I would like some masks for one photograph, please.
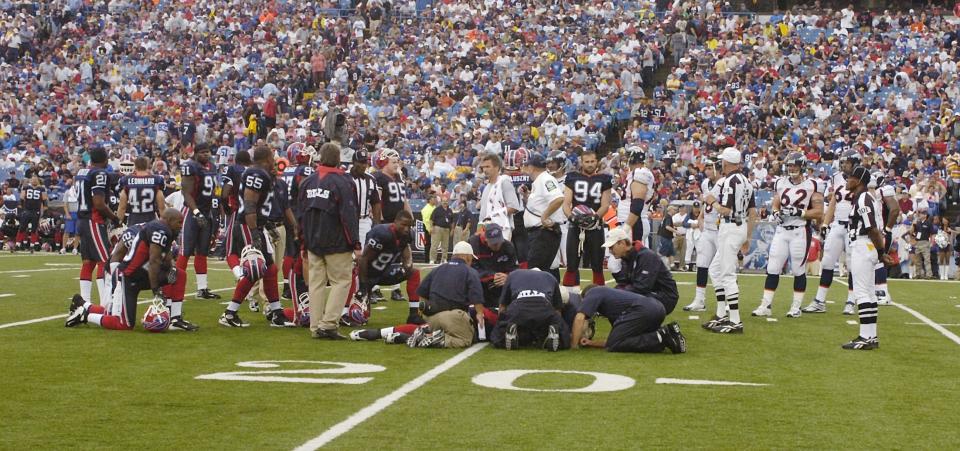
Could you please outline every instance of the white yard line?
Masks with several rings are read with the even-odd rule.
[[[33,269],[22,270],[18,270],[0,271],[0,274],[13,274],[26,273],[39,272],[62,271],[68,270],[71,271],[75,271],[79,268],[76,267],[64,268],[56,267],[58,268]]]
[[[667,384],[690,385],[710,385],[733,386],[766,386],[770,384],[753,383],[730,381],[722,381],[702,380],[686,379],[664,378],[657,378],[655,381],[656,384]]]
[[[319,449],[390,406],[408,394],[423,386],[432,380],[483,349],[488,343],[484,342],[475,344],[405,384],[389,394],[378,399],[371,404],[350,416],[345,420],[331,427],[318,436],[295,448],[296,451],[311,450]]]

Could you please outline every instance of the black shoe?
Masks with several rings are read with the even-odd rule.
[[[78,325],[87,323],[89,312],[87,308],[82,307],[77,309],[70,313],[66,319],[65,323],[65,327],[74,327]]]
[[[197,291],[196,296],[197,299],[221,299],[220,295],[212,292],[208,289],[202,289]]]
[[[671,322],[671,323],[660,328],[660,333],[664,344],[675,354],[684,353],[686,350],[685,337],[680,333],[680,328],[677,322]]]
[[[172,330],[177,330],[191,332],[198,331],[199,327],[183,319],[182,316],[177,316],[172,318],[171,319],[171,323],[169,327]]]
[[[293,327],[296,325],[294,323],[287,321],[287,319],[282,308],[278,308],[268,312],[266,316],[267,320],[271,327]]]
[[[284,284],[283,290],[281,296],[284,299],[290,300],[292,299],[290,285],[288,284]]]
[[[842,345],[842,348],[848,350],[873,350],[879,348],[879,343],[876,337],[867,339],[859,336],[851,341]]]
[[[71,304],[68,311],[71,313],[80,308],[82,308],[85,302],[81,295],[75,294],[71,300]]]
[[[337,329],[330,330],[318,329],[313,336],[313,338],[322,339],[327,339],[336,341],[339,340],[345,340],[348,338],[338,333]]]
[[[715,324],[712,328],[708,329],[715,333],[728,334],[743,334],[743,326],[742,322],[735,323],[731,321],[727,318],[726,318]]]
[[[382,294],[382,291],[378,289],[374,289],[370,294],[368,298],[368,302],[372,305],[372,304],[376,304],[384,300],[384,298]]]
[[[422,317],[422,316],[416,313],[410,313],[406,321],[407,324],[421,325],[426,324],[426,322]]]
[[[545,349],[551,352],[555,352],[559,350],[560,342],[560,337],[556,327],[553,325],[548,326],[548,333],[543,345],[544,349]]]
[[[702,328],[709,330],[711,330],[719,323],[726,320],[728,317],[721,317],[714,315],[711,319],[706,322],[702,324]]]
[[[249,323],[243,322],[237,313],[233,312],[224,312],[219,319],[218,323],[224,326],[231,327],[240,328],[244,328],[249,327]]]
[[[507,325],[507,330],[505,336],[505,346],[506,350],[511,350],[516,349],[519,347],[517,327],[516,324],[511,323]]]
[[[406,300],[403,296],[399,289],[393,290],[391,296],[391,300],[396,301],[404,301]]]

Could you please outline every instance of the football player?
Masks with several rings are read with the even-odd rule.
[[[829,204],[824,214],[821,230],[824,241],[824,250],[821,262],[822,268],[819,287],[813,301],[803,308],[803,312],[812,313],[821,313],[826,312],[826,296],[832,283],[835,269],[839,261],[841,252],[846,251],[849,261],[849,250],[846,245],[847,229],[854,199],[853,194],[847,187],[846,180],[856,166],[860,165],[862,158],[856,150],[848,150],[842,154],[839,160],[840,171],[834,173],[831,183]],[[848,281],[848,296],[843,310],[844,314],[851,315],[855,313],[855,306],[853,298],[853,284]]]
[[[812,236],[811,221],[821,220],[823,213],[823,195],[818,190],[818,185],[815,181],[804,176],[804,169],[807,159],[799,152],[791,152],[784,161],[788,177],[779,178],[775,186],[775,193],[772,200],[772,218],[778,224],[769,249],[769,256],[764,293],[760,306],[752,312],[753,316],[767,317],[772,315],[771,309],[773,298],[779,282],[779,276],[788,258],[794,278],[794,292],[792,304],[786,317],[797,318],[802,314],[800,309],[806,289],[806,264]]]
[[[274,259],[275,254],[271,244],[266,238],[265,229],[273,208],[275,163],[273,150],[264,145],[259,145],[254,152],[253,163],[242,175],[241,202],[237,215],[238,226],[234,228],[234,255],[253,255],[255,270],[244,270],[238,282],[231,301],[219,319],[221,325],[229,327],[248,327],[249,323],[243,322],[237,313],[243,301],[257,280],[263,279],[265,295],[268,301],[268,310],[266,316],[269,324],[274,327],[290,327],[295,325],[287,320],[280,302],[277,280],[278,269]],[[289,209],[285,209],[284,216],[292,216]]]
[[[196,297],[200,299],[221,299],[219,295],[208,290],[207,269],[207,255],[209,254],[214,228],[212,213],[213,209],[213,202],[218,180],[218,173],[210,162],[211,150],[207,144],[200,144],[195,147],[193,157],[181,164],[181,191],[186,211],[181,238],[181,253],[176,262],[178,268],[185,271],[187,267],[190,257],[194,257],[194,267],[196,275],[197,292]]]
[[[888,254],[892,243],[892,229],[897,223],[901,210],[896,198],[894,186],[885,183],[885,177],[882,171],[875,171],[871,177],[871,181],[868,186],[869,192],[877,204],[876,208],[881,212],[884,229],[884,254]],[[889,305],[893,301],[888,289],[887,279],[888,273],[886,265],[882,262],[878,262],[875,272],[876,297],[878,305]],[[940,271],[945,273],[945,269]]]
[[[97,282],[102,304],[107,302],[109,298],[103,284],[104,267],[109,260],[109,241],[107,231],[107,221],[119,224],[119,219],[108,204],[109,189],[109,176],[105,169],[107,165],[107,153],[101,147],[89,150],[90,166],[79,171],[75,179],[78,191],[78,226],[82,264],[80,271],[80,296],[87,302],[91,301],[93,270],[98,269]]]
[[[301,143],[294,143],[288,146],[288,155],[296,164],[285,169],[282,176],[287,190],[287,202],[296,217],[296,211],[300,185],[302,181],[311,175],[314,171],[311,161],[318,154],[313,146],[305,146]],[[282,265],[284,287],[282,297],[291,299],[291,281],[295,281],[295,276],[291,275],[295,261],[299,253],[300,243],[294,238],[295,230],[285,228],[284,253]],[[301,145],[295,148],[296,144]]]
[[[181,312],[183,296],[186,282],[186,275],[184,271],[173,267],[172,263],[171,248],[182,225],[182,215],[176,209],[165,209],[161,218],[138,227],[139,231],[130,241],[129,245],[124,244],[125,254],[116,271],[118,292],[115,298],[117,305],[117,315],[108,314],[104,306],[95,306],[78,295],[71,300],[70,312],[65,323],[66,327],[72,327],[89,322],[106,329],[119,330],[130,330],[135,326],[138,294],[149,287],[157,298],[163,296],[173,300],[171,311],[171,326],[181,330],[196,331],[197,327],[183,320]]]
[[[118,217],[125,218],[127,227],[149,222],[157,218],[159,213],[165,210],[166,206],[163,191],[165,186],[165,182],[162,176],[152,174],[149,169],[150,161],[147,157],[140,156],[134,161],[133,171],[123,177],[120,181],[120,187],[119,206],[117,212]]]
[[[406,290],[409,297],[407,324],[423,324],[424,321],[419,313],[419,297],[416,292],[420,282],[420,271],[414,268],[410,246],[412,239],[413,214],[406,210],[401,210],[395,215],[393,223],[385,223],[373,227],[366,237],[366,243],[358,263],[359,275],[359,295],[364,299],[369,299],[370,293],[375,285],[397,285],[404,281],[407,282]]]
[[[21,191],[21,205],[19,217],[19,228],[16,240],[20,245],[21,249],[30,249],[31,253],[38,249],[39,237],[39,225],[40,219],[46,209],[47,197],[46,191],[43,187],[39,177],[36,176],[31,179],[30,184],[24,187]],[[29,234],[29,242],[27,239]]]
[[[648,245],[647,236],[650,232],[649,210],[655,191],[655,182],[652,172],[645,167],[646,153],[639,147],[634,147],[629,150],[629,160],[630,170],[624,188],[624,194],[618,205],[618,221],[629,230],[634,241],[641,241],[644,245]]]
[[[287,247],[284,241],[295,241],[293,232],[288,236],[284,233],[288,230],[293,231],[299,230],[289,201],[287,183],[281,178],[277,178],[273,185],[273,194],[270,198],[271,206],[266,209],[268,212],[265,227],[272,249],[276,251]],[[254,285],[252,292],[268,300],[267,287],[261,279]],[[291,257],[291,266],[287,271],[292,271],[293,260]],[[256,299],[250,299],[255,303]],[[260,311],[256,309],[250,308],[255,311]]]
[[[701,199],[703,203],[698,220],[698,226],[700,230],[700,235],[695,244],[697,257],[696,262],[697,267],[695,296],[692,302],[683,308],[684,311],[706,311],[705,302],[706,285],[708,281],[709,269],[717,250],[717,237],[720,221],[718,210],[712,205],[706,203],[707,197],[711,196],[715,199],[720,199],[717,182],[720,177],[720,173],[715,157],[705,160],[704,173],[706,177],[701,184]]]
[[[581,171],[568,174],[564,182],[565,187],[563,209],[565,214],[571,218],[568,228],[566,246],[567,268],[563,278],[563,286],[578,286],[580,282],[579,268],[582,254],[589,264],[593,274],[592,279],[595,285],[604,285],[603,267],[604,251],[602,247],[604,240],[604,231],[602,226],[583,231],[573,220],[574,210],[579,207],[584,206],[590,210],[589,214],[595,215],[599,224],[599,218],[609,209],[612,187],[612,176],[598,172],[599,164],[595,151],[585,151],[581,157]]]
[[[532,184],[530,176],[522,172],[520,168],[525,164],[529,156],[529,152],[525,148],[521,147],[516,149],[508,149],[505,154],[504,165],[505,173],[511,177],[520,205],[519,209],[514,213],[514,223],[510,239],[515,249],[520,268],[526,268],[528,263],[529,242],[523,219],[525,208]]]
[[[382,149],[376,162],[380,170],[373,174],[377,185],[378,193],[381,203],[381,224],[389,224],[394,222],[399,211],[406,211],[412,215],[412,211],[407,200],[404,183],[401,179],[401,165],[399,155],[394,149]],[[372,295],[371,302],[379,301],[382,297],[379,287],[375,287]],[[403,297],[398,287],[393,290],[391,298],[396,301],[402,301]],[[361,241],[366,241],[366,236],[360,236]]]
[[[226,236],[225,241],[226,261],[238,282],[243,273],[240,267],[240,254],[238,249],[243,246],[235,246],[234,239],[236,235],[235,229],[239,226],[237,219],[237,211],[240,207],[241,203],[240,195],[242,186],[242,176],[244,172],[251,163],[250,153],[246,151],[238,151],[235,156],[234,164],[225,166],[221,170],[222,189],[221,194],[221,203],[226,217],[225,224]]]

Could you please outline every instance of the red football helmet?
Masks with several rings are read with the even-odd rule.
[[[351,300],[347,313],[343,315],[344,317],[344,321],[354,326],[354,327],[364,325],[368,322],[370,315],[370,311],[369,306],[365,298],[358,292]]]
[[[506,157],[504,163],[505,168],[511,170],[517,170],[526,162],[529,156],[529,151],[522,147],[510,150],[506,153]]]
[[[266,262],[262,253],[255,247],[251,245],[247,245],[242,249],[241,256],[241,266],[243,274],[250,282],[255,282],[259,280],[266,274],[267,268]]]
[[[309,293],[306,291],[301,291],[296,301],[296,318],[294,318],[294,323],[302,327],[309,327],[310,323],[310,310]]]
[[[165,306],[164,302],[160,297],[155,297],[142,318],[142,325],[147,331],[156,333],[165,332],[169,327],[171,322],[169,309]]]

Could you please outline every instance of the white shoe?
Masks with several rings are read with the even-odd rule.
[[[688,305],[683,308],[684,311],[701,312],[706,311],[705,304],[703,300],[694,300]]]
[[[801,317],[802,313],[800,309],[798,308],[792,308],[787,312],[786,316],[790,318],[797,318]]]
[[[349,333],[349,338],[354,341],[366,341],[366,339],[360,336],[360,333],[364,330],[354,330]]]
[[[843,315],[855,315],[856,313],[855,303],[845,303],[843,310]]]
[[[826,304],[815,301],[810,301],[812,302],[802,309],[803,312],[810,313],[826,313]]]
[[[752,316],[759,317],[767,317],[772,316],[772,311],[769,307],[765,307],[761,305],[761,306],[754,310],[751,314]]]

